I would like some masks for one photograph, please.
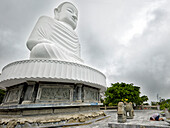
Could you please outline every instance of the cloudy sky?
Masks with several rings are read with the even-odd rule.
[[[76,5],[79,11],[79,20],[77,30],[76,30],[79,36],[81,45],[81,53],[85,63],[102,71],[107,77],[107,86],[110,86],[110,83],[120,82],[133,83],[141,88],[142,95],[147,95],[150,100],[157,100],[157,93],[162,98],[170,98],[170,7],[170,1],[168,0],[108,0],[68,0]],[[53,9],[60,3],[65,1],[62,0],[11,0],[1,1],[0,8],[0,71],[7,64],[17,60],[29,59],[29,51],[26,47],[26,42],[38,18],[43,15],[47,15],[53,18]]]

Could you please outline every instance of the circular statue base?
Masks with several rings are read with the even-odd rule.
[[[100,72],[88,66],[71,62],[52,60],[25,60],[12,63],[3,68],[2,73],[0,76],[0,83],[1,87],[6,88],[6,94],[0,107],[0,115],[6,117],[4,116],[18,117],[16,118],[28,116],[30,117],[47,115],[47,117],[61,115],[68,115],[70,119],[74,117],[69,116],[71,114],[93,113],[95,118],[102,115],[100,111],[99,105],[103,105],[100,102],[100,92],[106,90],[105,76]],[[1,125],[5,123],[5,122],[1,120]],[[80,120],[78,117],[74,120]],[[90,115],[88,119],[92,118]],[[12,121],[8,120],[7,122]]]

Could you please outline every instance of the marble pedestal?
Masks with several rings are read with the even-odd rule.
[[[60,61],[54,60],[24,60],[22,61],[18,61],[10,64],[3,68],[2,73],[0,76],[0,87],[6,88],[7,92],[3,101],[0,107],[0,115],[13,115],[21,117],[26,116],[54,115],[58,115],[74,113],[91,112],[95,112],[99,111],[99,105],[103,105],[100,102],[100,92],[105,91],[106,87],[106,79],[104,75],[100,72],[88,66],[71,62]]]

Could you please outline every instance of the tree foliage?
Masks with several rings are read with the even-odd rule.
[[[130,84],[128,84],[121,82],[123,83],[118,83],[112,84],[112,86],[108,88],[107,89],[105,93],[106,98],[105,99],[105,105],[111,105],[109,104],[116,105],[121,101],[125,101],[135,103],[138,105],[142,104],[143,102],[148,100],[148,98],[149,97],[145,96],[140,97],[140,87],[136,86],[135,87],[133,83]]]
[[[162,110],[166,108],[170,111],[170,99],[167,99],[167,100],[160,102],[160,109]]]
[[[0,90],[0,104],[1,104],[5,94],[5,91],[1,89]]]
[[[141,95],[141,103],[142,103],[149,100],[147,96],[143,95],[142,97]]]

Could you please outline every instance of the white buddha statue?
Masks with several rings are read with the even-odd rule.
[[[40,17],[35,26],[27,42],[27,46],[30,51],[31,51],[30,55],[30,59],[42,59],[61,60],[82,63],[83,63],[83,61],[80,57],[80,46],[77,34],[74,31],[77,25],[78,15],[78,11],[75,6],[71,3],[67,2],[60,4],[54,11],[55,16],[56,17],[52,18],[45,16]]]

